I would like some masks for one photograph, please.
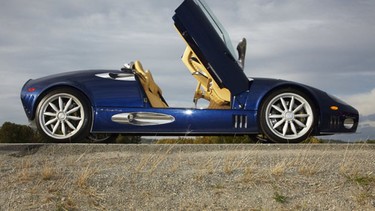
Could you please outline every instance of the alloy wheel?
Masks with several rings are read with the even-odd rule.
[[[43,103],[40,108],[39,115],[39,125],[46,135],[54,139],[67,139],[75,135],[83,126],[85,118],[85,114],[84,107],[82,103],[78,98],[71,94],[67,93],[57,93],[45,99]]]
[[[265,116],[267,125],[270,131],[279,138],[283,140],[297,140],[301,138],[306,136],[310,132],[313,125],[314,119],[314,114],[313,109],[309,101],[300,95],[296,93],[290,92],[286,92],[277,95],[270,100],[265,110]]]

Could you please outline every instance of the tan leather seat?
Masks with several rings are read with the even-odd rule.
[[[148,70],[145,71],[140,61],[135,61],[134,66],[135,73],[138,77],[141,83],[149,101],[152,107],[157,108],[164,108],[168,107],[168,106],[164,99],[162,95],[162,92],[160,88],[155,82],[150,71]]]

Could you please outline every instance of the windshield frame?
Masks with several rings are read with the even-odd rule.
[[[212,26],[213,26],[215,30],[221,38],[224,43],[227,47],[231,54],[232,54],[233,58],[237,58],[237,55],[230,37],[229,34],[219,20],[212,11],[208,5],[204,0],[194,0],[194,1],[202,10],[207,18],[210,22]]]
[[[249,89],[249,81],[241,65],[236,57],[228,35],[225,30],[209,8],[202,0],[184,0],[176,9],[172,18],[174,21],[174,25],[181,36],[210,74],[220,88],[227,88],[231,93],[234,96],[244,92]]]

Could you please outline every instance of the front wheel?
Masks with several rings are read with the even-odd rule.
[[[90,106],[85,96],[76,90],[65,88],[57,89],[52,91],[42,98],[38,106],[36,114],[36,121],[39,131],[48,138],[60,142],[73,142],[80,141],[88,135],[91,123],[91,115]]]
[[[316,120],[315,107],[307,95],[295,89],[283,89],[274,92],[267,96],[262,105],[260,113],[260,126],[263,133],[272,141],[280,143],[298,143],[304,141],[311,133],[314,128]]]

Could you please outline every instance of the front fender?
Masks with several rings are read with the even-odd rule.
[[[316,129],[314,132],[315,135],[342,132],[353,132],[356,130],[359,115],[357,110],[344,102],[329,95],[325,92],[315,88],[299,83],[281,80],[271,79],[253,79],[244,109],[256,111],[257,116],[264,100],[269,94],[278,89],[291,88],[301,91],[308,95],[314,104],[318,120]],[[357,123],[350,129],[346,129],[343,125],[343,121],[347,118],[352,118]],[[336,106],[340,109],[336,111],[331,109],[331,106]]]
[[[245,109],[250,110],[259,110],[266,96],[267,96],[275,90],[287,88],[291,88],[299,90],[303,92],[308,95],[318,108],[320,108],[320,104],[317,100],[322,95],[326,95],[325,93],[319,90],[309,86],[302,84],[294,82],[282,80],[272,79],[258,78],[254,78],[251,84],[250,91],[247,98],[245,105]]]

